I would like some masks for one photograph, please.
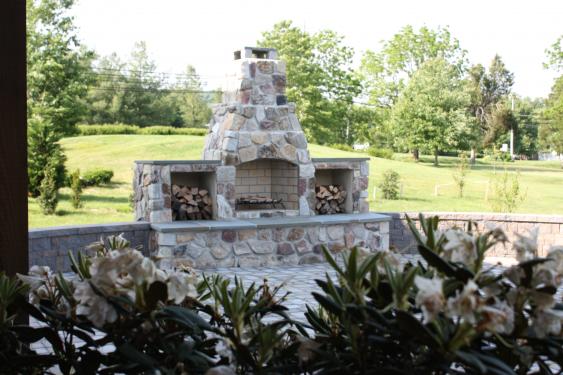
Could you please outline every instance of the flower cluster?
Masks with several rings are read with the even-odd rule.
[[[113,323],[117,318],[117,313],[114,305],[109,302],[108,297],[115,297],[119,296],[126,297],[136,304],[140,308],[144,308],[144,293],[149,285],[158,281],[166,284],[167,300],[175,304],[180,304],[188,297],[196,298],[197,294],[196,286],[197,278],[194,272],[188,269],[180,270],[166,270],[158,269],[153,261],[143,255],[140,251],[129,248],[124,248],[117,250],[112,250],[102,256],[93,258],[89,269],[91,277],[78,283],[73,297],[79,302],[76,314],[85,316],[97,326],[101,327],[106,323]]]
[[[501,334],[511,334],[515,329],[515,319],[519,317],[521,322],[531,322],[531,326],[537,337],[544,337],[548,334],[562,336],[563,311],[554,309],[556,290],[562,286],[563,276],[563,247],[553,247],[544,259],[537,258],[537,230],[531,230],[529,237],[518,233],[513,245],[519,263],[505,270],[497,277],[492,269],[481,270],[479,262],[488,248],[499,242],[507,243],[507,237],[501,228],[489,228],[485,235],[478,235],[455,228],[444,231],[435,231],[434,235],[442,245],[436,252],[441,252],[443,259],[466,270],[474,271],[466,276],[464,282],[446,296],[444,284],[453,282],[455,278],[446,272],[434,272],[432,278],[416,275],[414,282],[417,288],[415,303],[421,309],[425,324],[434,321],[441,315],[474,328],[476,333],[485,331]],[[488,243],[482,239],[489,239]]]

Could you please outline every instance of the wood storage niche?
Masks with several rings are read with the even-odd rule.
[[[349,169],[317,169],[315,174],[316,184],[315,189],[316,201],[315,210],[316,214],[321,215],[344,213],[353,213],[352,190],[353,170]]]
[[[211,220],[216,218],[216,177],[214,172],[173,172],[171,175],[171,201],[172,217],[174,221],[191,220]]]

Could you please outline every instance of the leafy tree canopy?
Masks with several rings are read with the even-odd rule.
[[[34,117],[39,118],[53,126],[57,134],[62,135],[74,133],[74,126],[83,114],[85,107],[82,99],[86,94],[88,85],[91,81],[90,66],[94,53],[81,46],[77,36],[72,17],[68,15],[68,11],[74,4],[74,0],[27,0],[27,62],[28,118]]]
[[[546,106],[544,114],[545,119],[545,123],[540,129],[540,137],[542,144],[547,148],[563,154],[563,76],[560,76],[555,82],[553,86],[549,97],[546,102]]]
[[[440,28],[433,30],[423,25],[417,32],[411,25],[407,25],[398,33],[393,36],[390,40],[382,42],[382,49],[378,52],[367,50],[362,59],[360,70],[366,86],[371,102],[388,108],[393,105],[410,78],[426,61],[438,58],[443,59],[460,71],[464,70],[467,62],[466,51],[461,48],[458,40],[452,36],[448,28]]]
[[[479,145],[486,146],[492,145],[498,138],[502,134],[513,125],[514,119],[507,105],[503,102],[511,92],[514,81],[514,74],[509,71],[499,55],[495,55],[488,69],[479,64],[472,66],[468,71],[468,87],[470,95],[470,111],[475,117],[475,130],[473,128],[471,146],[475,148]]]
[[[286,94],[290,102],[295,102],[297,106],[297,114],[308,137],[316,142],[331,143],[341,143],[344,139],[351,143],[350,128],[354,127],[353,100],[361,91],[360,82],[356,77],[351,67],[353,55],[353,50],[343,44],[343,37],[332,31],[327,30],[312,34],[305,31],[293,25],[291,21],[283,21],[273,26],[273,30],[262,32],[262,37],[257,43],[258,45],[277,49],[280,59],[286,61],[287,87]]]
[[[435,162],[437,163],[437,152],[455,145],[462,130],[469,120],[467,116],[467,107],[469,103],[469,98],[458,67],[441,58],[426,61],[412,76],[409,82],[399,97],[392,111],[391,120],[395,128],[397,142],[404,147],[433,151],[436,156]]]
[[[563,70],[563,35],[561,35],[552,45],[549,49],[546,50],[546,53],[548,60],[544,63],[544,67],[553,69],[557,71]]]

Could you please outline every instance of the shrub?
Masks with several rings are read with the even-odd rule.
[[[508,242],[502,229],[486,229],[478,235],[470,222],[466,230],[455,228],[438,230],[439,217],[426,218],[419,216],[420,232],[409,217],[408,224],[416,240],[419,252],[427,264],[401,264],[394,253],[382,252],[359,259],[360,252],[355,249],[340,267],[325,248],[324,255],[337,272],[337,279],[316,280],[324,292],[312,294],[321,307],[321,312],[309,308],[307,318],[315,332],[308,372],[360,374],[366,373],[425,374],[465,373],[496,374],[527,374],[532,368],[560,370],[563,362],[563,333],[561,325],[563,307],[556,303],[555,295],[562,282],[563,248],[551,248],[547,258],[535,258],[537,232],[529,238],[520,235],[514,245],[519,263],[501,273],[482,264],[487,249]]]
[[[52,160],[54,161],[49,162],[45,168],[43,180],[41,182],[39,189],[39,193],[38,202],[44,215],[51,215],[55,213],[58,202],[57,170],[56,160]]]
[[[466,181],[465,181],[469,166],[467,155],[465,152],[459,153],[459,159],[455,170],[453,176],[453,178],[458,190],[458,195],[461,199],[463,196],[463,192],[465,185]]]
[[[76,169],[70,176],[71,184],[70,182],[71,192],[71,200],[72,206],[76,209],[81,208],[83,205],[81,201],[82,187],[83,183],[80,176],[80,169]]]
[[[490,200],[493,211],[510,213],[514,212],[517,208],[525,199],[527,195],[520,185],[519,176],[520,176],[519,172],[510,172],[505,169],[503,173],[499,174],[495,174],[492,184],[493,198]]]
[[[391,149],[374,147],[370,147],[368,150],[368,154],[371,156],[380,158],[389,159],[393,159],[394,152]]]
[[[38,197],[40,193],[40,186],[45,176],[45,171],[49,163],[54,170],[54,179],[56,188],[64,187],[65,183],[65,164],[66,158],[58,141],[59,137],[55,132],[51,124],[45,122],[37,118],[33,117],[29,119],[28,136],[28,190],[31,196]]]
[[[104,124],[100,125],[78,125],[78,131],[80,136],[99,135],[137,134],[146,135],[191,135],[202,136],[206,135],[208,131],[207,128],[177,128],[169,126],[158,126],[140,127],[135,125],[117,124]]]
[[[383,195],[383,199],[395,200],[399,198],[399,190],[400,176],[395,170],[387,169],[383,174],[383,178],[382,182],[378,186],[381,191],[382,191]]]
[[[98,186],[110,183],[112,178],[114,174],[112,170],[102,169],[93,169],[95,170],[90,170],[84,173],[82,177],[82,186]]]
[[[401,263],[394,252],[380,251],[374,254],[355,247],[339,264],[325,247],[322,252],[337,276],[316,281],[321,290],[311,294],[319,308],[307,307],[307,327],[289,318],[280,289],[267,284],[246,286],[237,278],[232,282],[219,276],[200,276],[190,269],[161,270],[120,236],[113,236],[90,246],[91,255],[70,256],[74,276],[68,279],[62,273],[54,274],[46,267],[33,266],[28,275],[18,275],[30,291],[28,300],[23,297],[25,286],[0,274],[0,342],[0,373],[12,373],[26,369],[25,373],[43,373],[55,365],[59,373],[187,373],[202,374],[214,367],[240,374],[328,374],[346,373],[435,374],[457,373],[464,374],[526,374],[536,369],[560,371],[563,360],[562,306],[555,299],[563,279],[563,248],[555,247],[548,251],[548,258],[537,258],[537,231],[531,237],[519,236],[514,243],[518,264],[502,271],[482,264],[487,250],[507,242],[506,234],[499,228],[486,228],[479,234],[471,222],[465,231],[458,228],[438,229],[439,217],[425,218],[419,215],[420,232],[411,218],[407,220],[425,264]],[[41,327],[15,325],[10,317],[18,311],[25,312],[41,323]],[[51,348],[47,354],[36,353],[25,345],[42,339]]]

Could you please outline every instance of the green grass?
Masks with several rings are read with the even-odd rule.
[[[133,160],[152,159],[200,159],[205,137],[180,135],[105,135],[101,136],[86,136],[62,139],[62,144],[68,158],[67,169],[71,171],[78,167],[83,171],[94,168],[108,168],[114,171],[113,183],[109,186],[85,188],[83,197],[84,207],[77,210],[72,208],[69,198],[70,189],[62,189],[57,214],[50,216],[42,215],[34,199],[29,200],[29,227],[129,221],[134,218],[129,203],[131,189]],[[468,174],[465,198],[458,198],[454,185],[441,186],[439,196],[434,196],[435,184],[453,184],[452,175],[457,158],[440,157],[440,167],[432,166],[432,157],[422,157],[420,163],[415,163],[406,155],[397,155],[395,161],[371,157],[369,190],[370,208],[375,211],[491,211],[490,204],[485,201],[486,185],[493,177],[494,171],[502,171],[503,165],[479,161]],[[527,191],[527,199],[518,207],[517,212],[545,214],[563,214],[563,171],[557,162],[519,161],[505,165],[510,170],[519,170],[522,187]],[[373,201],[373,190],[380,181],[385,169],[394,169],[400,174],[403,187],[402,199],[392,201],[381,200],[379,196]],[[311,144],[309,148],[313,157],[367,157],[366,154],[342,151]]]

